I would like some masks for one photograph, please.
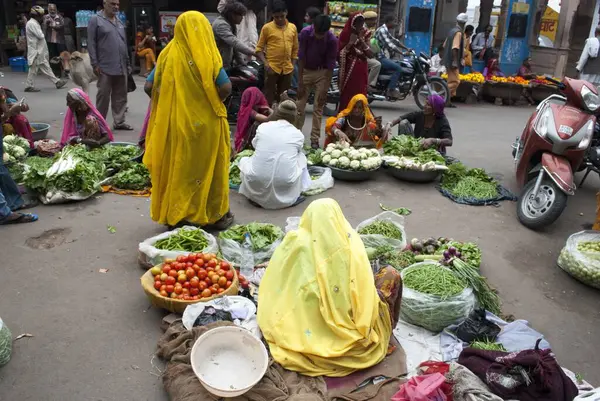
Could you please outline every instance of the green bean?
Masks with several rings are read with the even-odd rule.
[[[381,235],[390,238],[401,240],[403,239],[402,232],[394,223],[387,221],[382,221],[378,220],[360,229],[358,233],[362,235]]]
[[[496,184],[491,182],[486,182],[474,177],[466,177],[461,179],[451,191],[453,195],[462,198],[489,199],[497,197],[498,193]]]
[[[470,344],[471,349],[472,348],[480,349],[482,350],[497,351],[502,351],[506,352],[506,350],[502,344],[500,343],[491,342],[483,341],[475,341]]]
[[[466,263],[462,260],[456,257],[449,266],[456,276],[473,289],[476,298],[481,307],[497,315],[501,313],[501,303],[500,298],[496,292],[490,287],[486,279],[478,273],[478,269]]]
[[[409,288],[422,293],[438,296],[444,299],[460,294],[467,286],[449,270],[439,266],[431,264],[427,264],[405,270],[403,277],[403,285]]]
[[[201,229],[186,230],[180,229],[177,233],[166,238],[157,241],[154,245],[157,249],[166,250],[174,250],[192,252],[201,252],[208,246],[208,242]]]

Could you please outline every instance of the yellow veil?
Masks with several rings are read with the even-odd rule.
[[[259,298],[258,322],[275,360],[287,369],[311,376],[322,375],[340,377],[377,364],[385,357],[392,330],[388,307],[380,300],[375,287],[373,273],[362,241],[346,220],[338,204],[332,199],[320,199],[311,203],[302,216],[298,230],[289,232],[274,253],[260,285]]]
[[[202,225],[213,223],[220,219],[229,210],[229,195],[228,180],[230,141],[226,109],[218,94],[215,81],[222,66],[222,60],[215,41],[210,23],[204,15],[194,10],[179,15],[175,27],[174,38],[160,54],[156,68],[152,102],[152,110],[147,132],[144,162],[150,171],[152,180],[152,192],[151,215],[154,220],[162,224],[176,224],[183,220]]]

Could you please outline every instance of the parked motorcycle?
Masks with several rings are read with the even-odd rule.
[[[232,85],[232,93],[225,101],[228,114],[228,121],[234,124],[237,120],[237,115],[239,111],[241,101],[241,97],[244,90],[250,87],[257,87],[262,89],[264,81],[264,67],[258,61],[252,61],[246,65],[231,67],[227,72]]]
[[[600,154],[597,149],[589,150],[596,126],[596,113],[600,108],[600,99],[596,88],[586,81],[564,78],[562,82],[546,77],[561,90],[562,95],[553,95],[544,100],[536,109],[528,121],[523,132],[513,145],[513,154],[516,166],[516,177],[518,185],[523,188],[517,206],[517,215],[520,222],[530,229],[540,229],[554,222],[565,209],[568,196],[575,193],[574,173],[587,167],[583,160],[596,160],[600,166]]]

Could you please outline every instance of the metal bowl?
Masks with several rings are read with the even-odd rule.
[[[365,181],[371,179],[375,174],[378,170],[361,171],[357,171],[341,169],[332,166],[328,166],[332,172],[332,176],[337,179],[344,181]]]
[[[31,123],[30,125],[32,129],[32,133],[33,139],[34,141],[38,141],[46,138],[48,134],[49,130],[51,126],[49,124],[43,123]]]
[[[404,181],[420,183],[426,183],[434,181],[441,175],[441,171],[437,170],[431,171],[423,171],[403,169],[395,168],[397,167],[388,166],[387,169],[390,175],[391,175],[397,179]]]
[[[145,150],[139,147],[139,145],[135,143],[127,142],[110,142],[106,145],[115,146],[131,146],[138,147],[139,151],[138,155],[135,156],[129,159],[131,160],[129,161],[141,163],[145,152]]]

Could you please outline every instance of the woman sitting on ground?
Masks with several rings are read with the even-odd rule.
[[[350,101],[346,109],[342,110],[337,116],[329,118],[326,123],[326,132],[325,147],[330,143],[342,141],[348,143],[352,146],[358,146],[362,147],[369,146],[381,147],[385,139],[378,135],[378,126],[375,118],[369,108],[367,99],[364,95],[360,94],[354,96]]]
[[[396,125],[405,120],[414,125],[413,136],[417,138],[422,138],[421,144],[425,148],[435,147],[441,154],[446,155],[446,147],[450,147],[453,143],[453,139],[449,122],[444,112],[445,101],[441,96],[435,94],[428,97],[423,110],[409,113],[401,116],[397,119],[386,125],[388,129]]]
[[[300,194],[310,183],[310,177],[307,170],[307,159],[303,152],[304,136],[294,125],[297,111],[295,103],[290,100],[285,100],[279,104],[272,121],[261,124],[257,129],[252,144],[255,150],[254,156],[240,159],[239,166],[241,174],[241,184],[239,193],[245,196],[252,202],[265,209],[280,209],[296,205],[305,199]]]
[[[498,58],[494,56],[488,60],[486,66],[483,71],[483,74],[486,80],[491,80],[493,76],[500,77],[505,77],[505,74],[500,70],[499,65]]]
[[[2,115],[1,124],[3,125],[4,135],[9,135],[13,134],[24,138],[28,140],[31,148],[34,146],[34,142],[31,127],[28,120],[23,113],[29,111],[29,106],[23,102],[19,102],[17,98],[10,89],[0,86],[0,114]]]
[[[301,218],[298,229],[289,231],[274,253],[260,285],[259,298],[267,301],[258,309],[258,323],[274,359],[286,369],[310,376],[344,377],[356,371],[374,366],[385,358],[392,332],[399,318],[402,285],[399,273],[390,267],[382,268],[374,278],[365,248],[359,236],[345,218],[336,200],[326,198],[314,201],[309,205]]]
[[[243,92],[239,111],[237,117],[236,130],[234,140],[235,152],[238,153],[247,148],[250,148],[255,135],[257,127],[262,123],[267,122],[273,111],[269,106],[265,96],[257,87],[250,87]]]
[[[106,121],[99,111],[95,108],[87,94],[80,89],[76,88],[68,91],[67,96],[67,104],[68,108],[65,115],[63,131],[61,139],[61,145],[82,143],[90,147],[99,147],[114,140],[113,135]]]
[[[146,72],[144,75],[146,78],[152,70],[156,64],[156,39],[153,31],[153,27],[150,26],[137,33],[136,38],[136,48],[138,57],[145,61],[146,68]]]

